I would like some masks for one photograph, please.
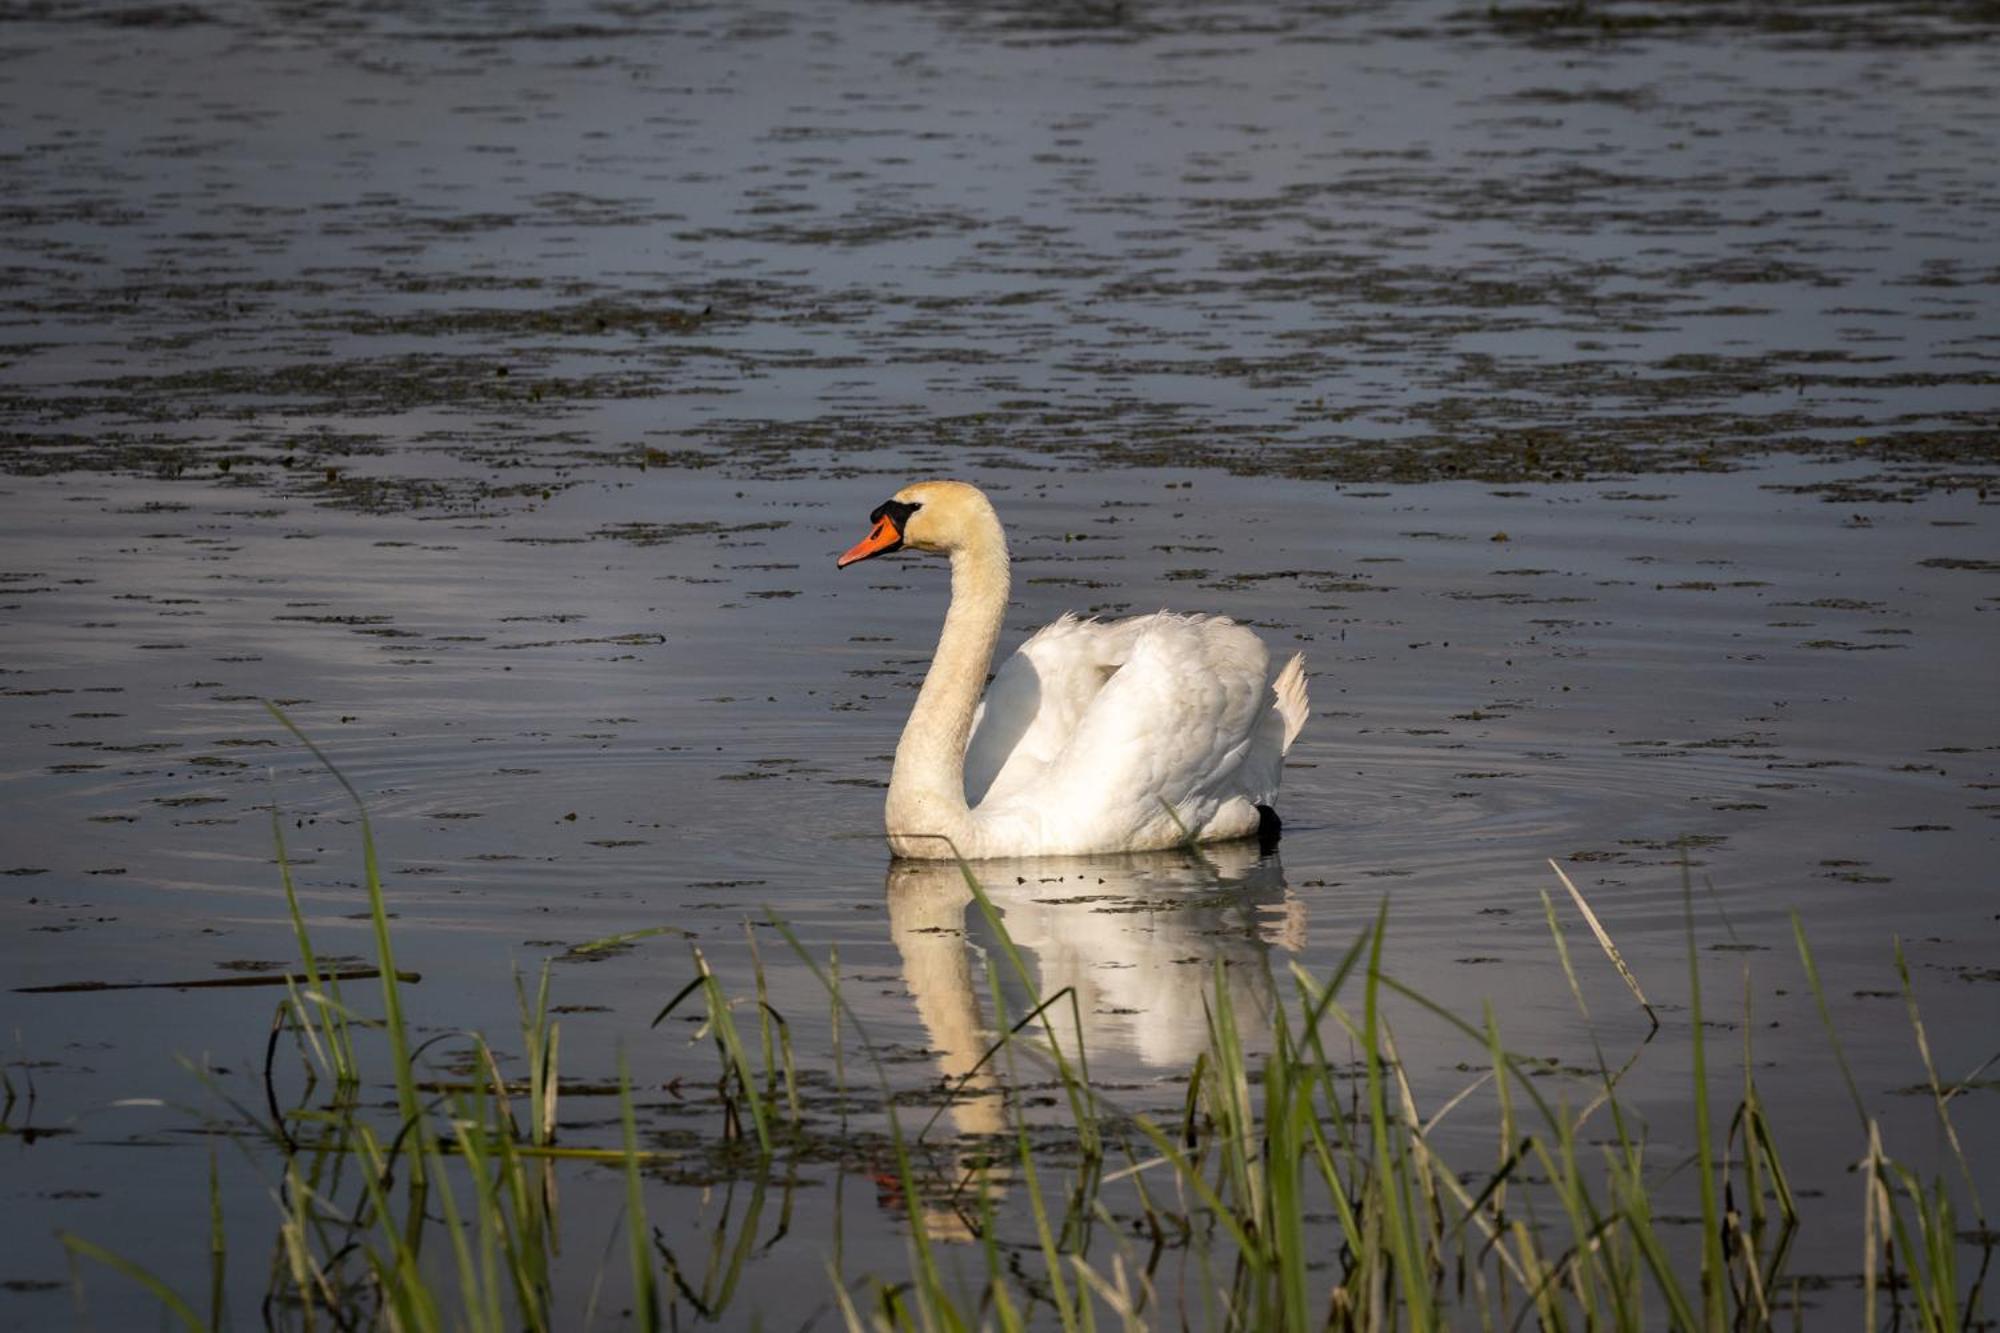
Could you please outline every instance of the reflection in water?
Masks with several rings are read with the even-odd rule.
[[[1254,1048],[1269,1025],[1273,991],[1268,955],[1271,944],[1295,952],[1305,945],[1304,906],[1286,890],[1281,861],[1247,842],[1209,846],[1196,856],[1179,851],[1102,857],[981,861],[974,872],[1002,914],[1008,935],[1034,968],[1040,997],[1075,988],[1091,1057],[1131,1055],[1148,1067],[1185,1069],[1206,1045],[1206,997],[1216,962],[1221,961],[1242,1036]],[[992,1041],[986,971],[972,952],[995,944],[956,863],[897,861],[889,869],[886,888],[892,938],[901,953],[906,981],[947,1078],[961,1077]],[[1032,1006],[999,967],[1009,1009],[1016,1017]]]
[[[1186,1070],[1207,1043],[1207,995],[1219,960],[1241,1038],[1248,1049],[1261,1048],[1275,1002],[1268,948],[1300,951],[1307,939],[1303,904],[1286,889],[1281,862],[1247,842],[1205,846],[1198,854],[1177,851],[1096,857],[980,861],[973,871],[1003,917],[1004,929],[1033,970],[1040,1000],[1074,987],[1091,1060],[1132,1056],[1148,1067]],[[895,861],[885,881],[891,936],[902,957],[904,977],[946,1083],[954,1092],[948,1117],[959,1135],[995,1135],[1009,1128],[996,1062],[980,1063],[997,1038],[989,986],[997,978],[1014,1021],[1034,1007],[1012,974],[956,862]],[[997,1161],[971,1156],[958,1162],[950,1200],[920,1202],[922,1225],[933,1240],[970,1239],[974,1232],[964,1203],[978,1194],[1004,1194],[1011,1176],[1003,1153]],[[1056,1009],[1058,1034],[1069,1032],[1068,1005]]]

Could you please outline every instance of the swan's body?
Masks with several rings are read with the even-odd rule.
[[[1031,637],[1002,666],[980,702],[1009,596],[1009,565],[1004,533],[986,496],[963,482],[924,482],[906,488],[876,512],[874,532],[840,559],[845,564],[904,547],[942,551],[951,556],[952,599],[937,650],[897,748],[886,806],[887,833],[895,856],[925,859],[1139,851],[1252,836],[1269,827],[1284,754],[1305,720],[1308,706],[1302,658],[1295,655],[1272,680],[1268,652],[1257,635],[1225,618],[1162,613],[1105,623],[1065,616]]]

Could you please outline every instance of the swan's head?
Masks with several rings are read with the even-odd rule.
[[[870,514],[872,526],[867,536],[841,556],[836,564],[842,568],[865,559],[906,548],[949,553],[964,545],[975,534],[998,533],[999,524],[989,500],[978,488],[964,482],[936,480],[915,483],[902,489]]]

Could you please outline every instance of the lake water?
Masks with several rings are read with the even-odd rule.
[[[675,1145],[712,1141],[714,1053],[654,1014],[694,975],[691,941],[735,992],[751,988],[751,938],[808,1069],[833,1063],[826,997],[766,916],[828,958],[903,1089],[962,1074],[992,1023],[984,969],[997,944],[953,872],[890,863],[878,834],[889,759],[948,595],[942,568],[910,555],[834,572],[874,506],[911,479],[958,475],[994,496],[1017,558],[1005,647],[1062,612],[1223,611],[1309,658],[1315,712],[1286,769],[1281,850],[986,867],[985,882],[1044,991],[1078,988],[1095,1075],[1135,1109],[1173,1111],[1206,1033],[1201,990],[1219,962],[1247,1034],[1292,993],[1288,964],[1324,973],[1388,901],[1388,971],[1460,1015],[1492,1002],[1515,1050],[1588,1065],[1590,1034],[1556,960],[1539,894],[1553,891],[1600,1035],[1623,1054],[1648,1026],[1565,901],[1551,858],[1586,892],[1665,1020],[1626,1083],[1662,1163],[1687,1153],[1691,1036],[1682,862],[1715,1045],[1753,1055],[1809,1216],[1796,1260],[1840,1302],[1861,1268],[1857,1131],[1791,938],[1800,913],[1864,1096],[1895,1151],[1931,1171],[1948,1167],[1894,969],[1901,938],[1941,1077],[1959,1079],[2000,1049],[2000,265],[2000,114],[1991,13],[1895,3],[1772,8],[1006,4],[700,5],[231,3],[0,8],[0,626],[1,1054],[13,1092],[0,1139],[0,1326],[79,1320],[59,1230],[90,1237],[196,1289],[207,1277],[208,1173],[227,1094],[256,1104],[276,989],[16,990],[282,972],[295,959],[267,811],[276,802],[319,950],[371,958],[352,807],[260,702],[277,700],[365,796],[380,843],[412,1018],[427,1035],[477,1028],[516,1050],[511,972],[609,934],[674,928],[553,971],[567,1076],[600,1084],[630,1055],[645,1133]],[[837,1326],[819,1236],[841,1236],[848,1271],[900,1272],[908,1215],[863,1147],[795,1170],[789,1241],[760,1250],[726,1319]],[[256,1319],[275,1220],[270,1153],[220,1152],[234,1320]],[[566,1187],[578,1309],[618,1223],[618,1175],[584,1167]],[[1433,1107],[1485,1056],[1415,1011],[1397,1020],[1405,1069]],[[752,1187],[688,1174],[650,1182],[663,1228],[697,1238]],[[2000,1198],[2000,1117],[1990,1068],[1953,1103],[1982,1195]],[[82,1269],[83,1303],[99,1327],[151,1322],[152,1299],[104,1269]],[[615,1107],[565,1101],[566,1135],[615,1140]],[[956,1111],[960,1135],[1001,1129],[995,1096]],[[1443,1141],[1491,1147],[1476,1101]]]

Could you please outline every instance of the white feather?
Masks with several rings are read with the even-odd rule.
[[[1284,695],[1270,681],[1268,652],[1258,636],[1227,618],[1163,613],[1111,622],[1081,621],[1068,614],[1031,637],[1002,666],[987,692],[966,755],[966,800],[980,816],[1039,826],[1044,848],[1085,849],[1169,845],[1190,836],[1201,842],[1255,833],[1260,822],[1256,807],[1274,801],[1284,754],[1298,730],[1286,706],[1303,722],[1305,696],[1300,658],[1287,664]]]

